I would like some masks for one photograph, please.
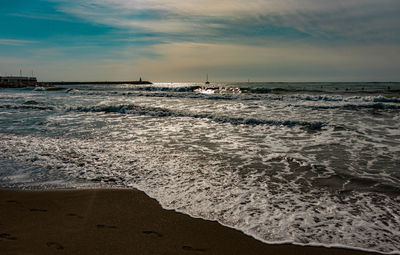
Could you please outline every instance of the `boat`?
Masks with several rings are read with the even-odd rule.
[[[207,78],[205,84],[210,84],[209,80],[208,79],[208,75],[207,73]]]

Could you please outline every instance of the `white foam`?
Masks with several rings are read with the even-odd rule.
[[[290,179],[291,171],[287,164],[308,165],[303,160],[293,158],[286,154],[274,154],[265,161],[273,161],[286,167],[284,171],[276,172],[271,175],[256,170],[252,172],[245,173],[235,170],[235,164],[231,165],[218,157],[199,158],[189,152],[179,152],[155,145],[148,145],[134,141],[116,141],[112,139],[81,139],[47,138],[31,136],[1,136],[0,138],[2,151],[6,148],[8,157],[63,172],[67,179],[74,178],[83,178],[87,180],[99,179],[104,182],[138,188],[160,201],[164,208],[173,209],[198,217],[219,221],[223,224],[240,230],[265,242],[272,243],[289,242],[299,244],[351,247],[390,253],[398,252],[397,246],[400,242],[399,222],[397,216],[400,210],[398,201],[384,195],[356,192],[347,197],[332,196],[329,192],[311,187],[305,192],[303,186]]]
[[[37,92],[14,92],[0,99],[1,104],[13,104],[13,109],[4,108],[0,113],[0,159],[28,165],[41,171],[17,166],[25,171],[15,174],[5,173],[3,185],[16,183],[22,187],[52,188],[56,186],[80,187],[81,182],[108,184],[139,188],[159,201],[163,207],[183,212],[193,216],[218,221],[223,224],[240,230],[265,242],[346,247],[390,253],[399,253],[400,241],[400,200],[396,189],[400,182],[398,171],[399,145],[398,111],[368,108],[377,99],[360,96],[298,94],[253,94],[201,95],[185,92],[135,92],[132,84],[76,88],[68,94]],[[321,122],[329,124],[316,130],[303,125],[283,125],[284,121],[316,123]],[[18,108],[30,99],[52,110]],[[255,119],[266,123],[259,125],[246,124],[242,119]],[[180,84],[157,84],[153,86],[177,88],[187,86]],[[137,111],[131,115],[128,109]]]

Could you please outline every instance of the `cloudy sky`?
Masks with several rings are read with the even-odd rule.
[[[154,81],[203,81],[207,72],[212,81],[306,81],[400,81],[400,0],[218,0],[60,0],[0,0],[0,75],[17,75],[21,68],[24,75],[29,75],[33,72],[41,80],[51,81],[58,80],[136,80],[139,76]]]

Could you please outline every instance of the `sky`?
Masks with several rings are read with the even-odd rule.
[[[211,81],[307,81],[400,81],[400,0],[218,0],[60,0],[0,0],[0,75],[19,75],[21,69],[25,76],[34,74],[40,81],[63,81],[136,80],[140,78],[157,82],[203,82],[208,73]]]

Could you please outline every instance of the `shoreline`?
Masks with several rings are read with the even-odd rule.
[[[222,225],[215,221],[208,221],[171,210],[163,209],[156,199],[151,198],[141,191],[134,189],[100,189],[66,190],[47,190],[33,191],[6,189],[0,189],[0,248],[1,254],[133,254],[327,254],[346,254],[351,255],[374,254],[378,253],[342,248],[329,248],[313,246],[305,246],[289,244],[266,244],[237,230]]]

